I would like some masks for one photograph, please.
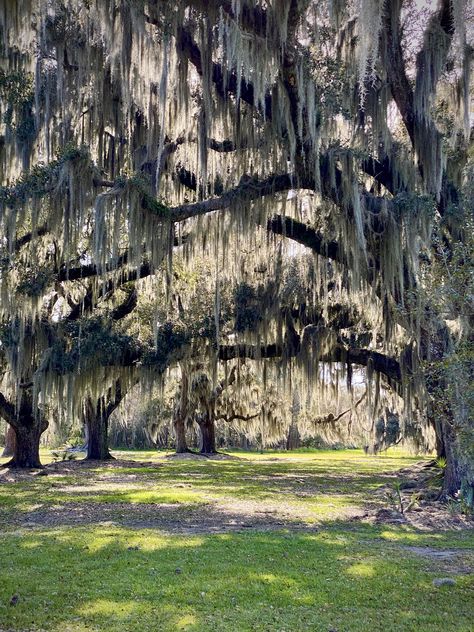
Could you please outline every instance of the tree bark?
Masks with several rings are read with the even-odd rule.
[[[2,457],[10,457],[14,456],[16,445],[16,435],[15,430],[11,424],[7,424],[5,435],[5,442],[4,449],[2,453]]]
[[[443,443],[446,461],[446,465],[444,475],[442,493],[442,497],[452,497],[461,489],[461,476],[459,468],[459,463],[456,434],[449,422],[446,419],[442,424]]]
[[[288,450],[299,449],[301,441],[300,440],[300,436],[297,424],[292,422],[290,426],[288,431],[286,445],[286,449]]]
[[[175,437],[175,445],[176,453],[184,453],[189,452],[186,439],[186,423],[189,413],[189,379],[186,370],[182,366],[181,371],[181,381],[179,393],[175,406],[173,416],[173,425]]]
[[[200,429],[201,435],[201,448],[200,452],[203,454],[214,454],[217,452],[216,447],[215,430],[215,426],[214,421],[210,415],[206,413],[200,416],[197,420]]]
[[[449,390],[449,384],[444,376],[430,376],[427,382],[427,389],[431,400],[428,407],[427,416],[428,422],[434,427],[436,435],[436,446],[437,456],[446,460],[441,498],[453,497],[461,488],[461,473],[460,468],[458,438],[454,423],[452,408],[446,394]],[[440,348],[444,351],[445,347],[440,344]]]
[[[436,454],[438,458],[446,458],[446,450],[443,433],[443,425],[440,420],[437,416],[433,416],[428,415],[428,422],[431,424],[435,431],[435,444]]]
[[[102,398],[95,404],[89,397],[85,405],[85,413],[86,435],[88,437],[87,450],[87,459],[92,460],[109,460],[113,458],[108,447],[108,423],[109,415],[107,410],[103,403]]]
[[[16,429],[16,445],[13,459],[7,465],[11,468],[42,468],[39,453],[39,448],[41,435],[48,425],[38,420],[31,419],[19,418],[18,425]]]
[[[173,425],[175,436],[175,447],[176,453],[184,453],[189,452],[186,439],[186,433],[185,422],[183,418],[176,415],[173,420]]]
[[[114,458],[109,451],[108,442],[108,423],[110,416],[116,409],[124,398],[126,394],[122,389],[121,379],[117,379],[114,385],[108,389],[106,395],[101,396],[94,402],[91,397],[87,398],[84,405],[84,421],[86,428],[86,436],[88,437],[87,450],[87,459],[94,460],[109,460]]]
[[[25,391],[22,395],[22,399],[18,409],[11,403],[7,401],[3,394],[0,394],[0,407],[1,413],[9,425],[14,427],[16,438],[15,447],[12,459],[6,463],[4,467],[17,468],[42,468],[39,453],[40,440],[42,433],[48,428],[48,423],[38,412],[33,410],[33,399],[31,393]]]

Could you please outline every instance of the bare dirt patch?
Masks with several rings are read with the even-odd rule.
[[[456,549],[451,549],[441,550],[430,547],[412,546],[404,546],[403,549],[409,553],[422,558],[426,560],[427,566],[426,570],[430,572],[440,572],[448,574],[470,574],[474,572],[474,551],[470,550]]]
[[[85,503],[81,502],[38,507],[31,511],[17,516],[11,522],[18,528],[35,528],[90,525],[122,526],[127,528],[154,529],[170,534],[189,534],[222,533],[238,531],[245,529],[272,530],[286,529],[297,530],[313,530],[317,527],[289,513],[281,513],[277,510],[256,510],[245,503],[223,506],[213,503],[196,507],[166,503],[153,504],[141,503],[135,505],[128,503]]]
[[[403,524],[423,531],[432,530],[457,530],[469,528],[474,528],[474,516],[461,513],[456,503],[450,503],[439,499],[441,488],[441,481],[440,470],[434,461],[424,461],[385,476],[393,477],[394,483],[382,485],[375,493],[375,498],[386,506],[381,508],[376,506],[371,508],[365,517],[372,523],[381,524]],[[398,497],[394,487],[400,485]],[[404,509],[400,511],[400,502]]]
[[[402,525],[408,526],[421,531],[444,530],[453,530],[474,529],[474,521],[472,516],[457,513],[453,514],[445,502],[432,501],[428,502],[424,501],[419,503],[416,507],[404,513],[399,512],[395,509],[385,508],[369,510],[362,518],[373,524]]]

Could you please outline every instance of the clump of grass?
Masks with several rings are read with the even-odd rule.
[[[78,458],[78,454],[66,448],[64,449],[55,450],[51,452],[53,458],[53,462],[61,462],[75,460]]]
[[[403,515],[418,505],[420,498],[420,492],[412,492],[407,500],[404,499],[402,493],[402,483],[398,481],[392,484],[392,488],[386,493],[387,502],[397,511]]]

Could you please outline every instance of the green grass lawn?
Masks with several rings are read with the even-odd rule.
[[[474,531],[466,529],[445,531],[434,528],[417,529],[408,525],[376,524],[353,518],[369,507],[383,506],[383,496],[376,490],[396,480],[396,471],[420,460],[398,450],[381,457],[370,457],[357,450],[262,454],[235,453],[236,460],[176,461],[155,452],[119,452],[119,463],[85,469],[79,464],[66,464],[48,475],[0,483],[0,630],[102,631],[208,630],[215,631],[407,631],[432,632],[440,630],[470,632],[474,631],[474,579],[467,571],[474,565]],[[456,584],[435,588],[433,578],[452,577]],[[144,468],[125,461],[150,461]],[[12,595],[18,595],[18,602],[11,606]]]

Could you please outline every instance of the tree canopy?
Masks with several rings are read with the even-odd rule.
[[[266,387],[267,373],[281,394],[290,393],[298,382],[310,398],[330,387],[352,391],[352,407],[360,400],[351,385],[354,366],[364,367],[367,390],[364,410],[374,420],[386,406],[389,389],[399,399],[403,436],[417,419],[436,432],[439,453],[447,458],[445,492],[473,499],[473,224],[472,65],[474,38],[472,7],[464,0],[432,2],[357,0],[347,2],[324,0],[185,0],[172,3],[156,0],[52,0],[7,2],[0,11],[1,182],[0,203],[3,374],[0,413],[17,433],[17,465],[38,465],[38,454],[25,447],[38,439],[60,399],[66,402],[61,413],[105,420],[134,383],[156,381],[168,367],[180,362],[184,382],[177,408],[186,418],[190,401],[199,427],[210,436],[226,388],[247,388],[241,364],[254,361]],[[254,410],[231,410],[236,415],[252,417]]]

